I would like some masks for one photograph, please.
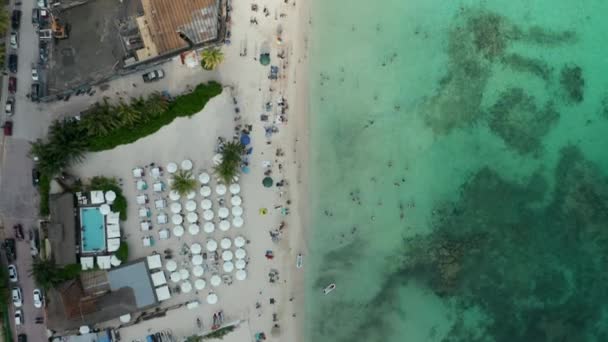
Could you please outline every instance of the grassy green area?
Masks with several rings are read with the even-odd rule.
[[[115,178],[111,178],[99,176],[92,178],[89,187],[89,191],[96,190],[100,190],[105,192],[111,190],[116,193],[116,199],[112,205],[114,212],[118,211],[120,214],[120,219],[124,221],[127,219],[127,200],[123,194],[118,182]]]
[[[214,331],[208,334],[203,337],[205,339],[221,339],[226,335],[233,331],[235,328],[234,324],[233,326],[228,326]]]
[[[45,217],[50,214],[49,205],[50,183],[50,179],[47,175],[41,174],[39,182],[39,191],[40,197],[39,210],[40,216]]]
[[[145,137],[154,133],[164,126],[170,124],[176,117],[188,117],[200,111],[210,99],[220,94],[222,90],[222,86],[216,82],[211,82],[207,84],[201,84],[196,87],[193,92],[176,97],[174,101],[170,103],[166,112],[161,115],[133,127],[124,126],[111,131],[109,134],[93,137],[90,142],[89,147],[89,151],[101,151],[111,149],[120,145],[132,143],[141,138]]]
[[[3,324],[2,334],[3,334],[4,341],[13,341],[11,328],[11,324],[9,314],[9,303],[8,305],[9,297],[9,292],[8,279],[7,270],[6,272],[3,266],[0,270],[0,313],[2,314]]]

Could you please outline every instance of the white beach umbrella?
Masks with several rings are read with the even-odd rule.
[[[209,186],[205,185],[206,186],[202,186],[200,190],[200,195],[204,197],[207,197],[211,195],[211,188]]]
[[[209,293],[206,299],[208,304],[212,305],[217,303],[218,302],[218,298],[216,294],[214,293]]]
[[[194,199],[196,197],[196,193],[195,191],[191,191],[187,194],[186,198],[190,200]]]
[[[170,209],[172,213],[176,214],[180,213],[182,209],[182,205],[178,202],[174,202],[170,204]],[[178,198],[179,200],[179,197]]]
[[[173,233],[176,237],[180,237],[183,236],[184,232],[184,228],[181,226],[175,226],[173,229]]]
[[[222,249],[229,249],[231,247],[232,243],[232,241],[228,238],[223,238],[220,243]]]
[[[166,168],[168,173],[175,173],[177,170],[177,164],[173,162],[169,162],[171,163],[168,163]]]
[[[190,251],[194,254],[200,254],[202,250],[202,246],[198,243],[195,243],[190,246]]]
[[[238,248],[235,252],[235,257],[238,259],[244,259],[246,257],[246,253],[245,249],[241,248]]]
[[[200,228],[199,226],[195,224],[190,224],[188,228],[189,233],[194,236],[195,235],[196,235],[200,232]]]
[[[236,279],[241,281],[246,279],[247,275],[246,271],[242,269],[238,270],[237,270],[235,275]]]
[[[218,209],[218,216],[221,218],[227,218],[229,216],[229,212],[228,208],[224,207],[222,207]]]
[[[82,335],[90,333],[90,328],[88,326],[84,325],[82,326],[80,326],[79,331],[81,335],[82,333]]]
[[[233,195],[231,199],[231,204],[234,206],[240,206],[242,204],[242,200],[240,196],[236,195]]]
[[[111,204],[115,201],[116,197],[116,193],[114,191],[110,190],[104,193],[106,194],[104,195],[107,202]]]
[[[215,216],[213,212],[214,211],[209,210],[205,210],[203,213],[203,218],[207,221],[211,221],[214,217]]]
[[[198,179],[201,184],[205,184],[209,183],[210,179],[210,177],[208,173],[207,172],[203,172],[199,174]]]
[[[232,210],[232,214],[234,217],[238,217],[242,216],[243,212],[243,210],[241,206],[233,206],[231,212]]]
[[[218,184],[215,189],[217,195],[223,195],[225,194],[227,190],[225,185],[223,184]]]
[[[223,159],[223,155],[218,153],[213,156],[212,160],[215,165],[218,165],[222,163]]]
[[[192,291],[192,286],[190,282],[183,282],[180,286],[182,294],[183,293],[188,293]]]
[[[192,169],[193,165],[192,161],[188,159],[181,161],[181,169],[187,171],[188,171]]]
[[[207,241],[206,245],[206,249],[211,252],[216,251],[218,246],[217,242],[214,240],[211,239]]]
[[[231,261],[233,258],[233,253],[229,250],[224,250],[222,254],[222,260],[227,261]]]
[[[178,201],[180,199],[180,195],[177,191],[173,190],[171,190],[169,194],[169,196],[170,200],[174,201]],[[181,204],[180,207],[181,209]]]
[[[232,224],[233,226],[238,228],[243,226],[244,222],[245,221],[241,218],[243,217],[237,216],[239,217],[235,217],[232,221]]]
[[[110,205],[106,204],[102,204],[99,208],[100,213],[105,216],[106,215],[108,215],[111,211]]]
[[[193,275],[196,277],[201,277],[204,273],[204,268],[202,266],[198,265],[197,265],[192,268]]]
[[[239,248],[244,246],[246,242],[246,239],[242,236],[238,235],[240,236],[235,237],[234,242],[235,247]]]
[[[179,272],[180,276],[182,280],[186,280],[189,278],[189,274],[190,275],[188,270],[186,269],[180,269]]]
[[[183,218],[182,216],[178,214],[174,214],[172,217],[172,223],[176,225],[178,225],[182,223],[183,222]]]
[[[198,214],[194,212],[190,212],[187,214],[187,218],[188,222],[193,223],[197,222],[198,220]]]
[[[174,272],[177,268],[177,263],[173,260],[168,260],[166,263],[165,268],[166,266],[167,271],[172,272]]]
[[[201,290],[204,289],[206,284],[204,280],[202,279],[197,279],[195,282],[195,287],[197,290]]]
[[[213,223],[211,222],[205,222],[204,227],[203,225],[203,230],[207,233],[213,233],[215,229],[215,227]]]
[[[119,318],[120,322],[124,323],[128,323],[131,319],[132,318],[130,314],[124,314],[126,315],[121,315]]]
[[[219,229],[222,231],[228,231],[230,227],[230,225],[229,221],[225,220],[221,220],[219,223]]]
[[[240,193],[240,185],[236,183],[234,183],[229,186],[229,190],[231,194],[236,194]]]
[[[208,210],[212,208],[212,201],[208,199],[205,199],[201,201],[201,208],[204,210]]]
[[[175,283],[177,283],[181,280],[181,276],[180,276],[179,272],[172,272],[170,276],[171,281]]]
[[[203,259],[201,255],[199,254],[197,254],[192,257],[192,264],[196,266],[197,265],[202,265],[203,261]]]
[[[232,272],[234,269],[234,264],[230,261],[225,261],[223,265],[223,270],[228,273]]]
[[[235,262],[235,266],[237,270],[244,269],[245,269],[246,265],[246,261],[243,259],[237,259]]]
[[[185,206],[187,211],[195,211],[197,206],[195,201],[191,200],[187,201]]]
[[[220,276],[216,275],[214,275],[210,278],[210,282],[212,286],[216,287],[220,285],[221,285],[221,280]]]

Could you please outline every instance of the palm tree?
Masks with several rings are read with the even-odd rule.
[[[196,188],[196,181],[190,171],[179,170],[179,171],[175,173],[173,177],[172,190],[178,192],[181,196],[185,196]]]
[[[121,122],[117,115],[114,107],[108,103],[108,98],[105,96],[102,103],[97,103],[90,109],[88,114],[84,115],[82,120],[82,124],[87,130],[91,137],[107,135],[111,130],[120,126]]]
[[[148,98],[145,101],[144,106],[146,114],[153,117],[157,117],[161,115],[167,111],[169,103],[167,99],[163,95],[158,92],[153,92],[155,93],[150,94]]]
[[[49,289],[59,284],[64,280],[61,274],[61,271],[52,260],[43,260],[38,258],[32,263],[32,268],[29,273],[34,279],[37,285],[45,289]]]
[[[233,141],[225,144],[222,151],[222,162],[218,165],[214,167],[214,170],[217,175],[223,182],[227,184],[233,181],[234,178],[238,175],[243,153],[244,153],[245,149],[244,145],[237,141]]]
[[[215,48],[211,48],[202,52],[201,56],[202,60],[201,65],[206,70],[212,70],[216,68],[223,61],[224,57],[223,53],[219,49]]]
[[[128,127],[132,127],[141,121],[142,117],[142,113],[133,106],[121,101],[119,105],[116,108],[118,114],[120,118],[122,125]]]
[[[89,145],[85,138],[85,131],[82,125],[77,121],[71,120],[54,121],[49,130],[49,144],[55,146],[54,148],[61,152],[64,160],[68,163],[81,162],[84,158],[84,153]]]
[[[31,143],[30,156],[38,159],[37,164],[40,172],[51,177],[59,173],[64,168],[68,166],[63,156],[61,150],[55,145],[43,142],[43,141],[39,139],[35,142]]]

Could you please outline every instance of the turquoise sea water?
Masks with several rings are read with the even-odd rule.
[[[101,251],[106,249],[105,232],[105,227],[104,218],[98,207],[91,208],[80,208],[80,215],[82,228],[81,232],[83,252],[94,252]]]
[[[309,341],[470,341],[608,341],[608,181],[608,20],[608,1],[593,0],[479,1],[411,0],[386,0],[379,3],[359,0],[315,1],[311,36],[312,227],[307,285],[307,335]],[[338,286],[327,296],[320,291],[331,282]]]

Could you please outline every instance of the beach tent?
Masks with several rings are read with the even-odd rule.
[[[95,205],[97,204],[101,204],[105,202],[104,194],[103,191],[99,191],[97,190],[95,191],[91,191],[90,194],[91,200],[91,204]]]
[[[238,270],[237,270],[235,275],[236,279],[241,281],[246,279],[247,275],[246,271],[242,269]]]
[[[189,224],[188,230],[190,234],[191,235],[195,236],[196,235],[200,232],[200,228],[199,226],[195,224],[191,224],[190,226]]]
[[[209,210],[205,210],[203,213],[203,218],[207,221],[211,221],[214,217],[215,216],[213,212],[214,211]]]
[[[207,299],[207,303],[212,305],[217,303],[218,302],[218,298],[216,294],[215,293],[211,293],[207,296],[206,301]]]
[[[273,186],[273,179],[270,177],[265,177],[262,182],[263,186],[268,188]]]
[[[137,190],[142,191],[147,189],[147,183],[143,180],[139,180],[136,182],[136,186]]]
[[[116,267],[120,266],[122,262],[121,260],[116,257],[116,255],[112,255],[110,260],[111,266]]]
[[[234,265],[231,261],[227,261],[223,263],[223,270],[228,273],[232,272],[234,269]]]
[[[171,281],[174,283],[179,283],[177,282],[181,281],[181,277],[179,273],[180,272],[172,272],[170,276]]]
[[[217,195],[223,195],[225,194],[227,190],[225,185],[223,184],[218,184],[215,190]]]
[[[156,296],[158,301],[164,301],[170,299],[171,297],[169,289],[170,288],[166,285],[155,289]]]
[[[149,221],[140,221],[140,227],[142,231],[147,231],[151,229]]]
[[[244,259],[246,256],[246,251],[242,248],[238,248],[235,252],[235,257],[238,259]]]
[[[100,269],[109,269],[111,268],[111,264],[110,259],[111,261],[111,256],[97,256],[97,265],[99,268]]]
[[[197,290],[201,290],[204,289],[206,284],[204,280],[202,279],[197,279],[195,282],[195,287]]]
[[[153,185],[153,191],[156,192],[160,192],[164,191],[165,187],[163,183],[161,182],[155,182]]]
[[[181,169],[187,171],[188,171],[192,169],[193,165],[192,161],[188,159],[181,161]]]
[[[213,233],[215,229],[214,224],[211,222],[205,222],[203,228],[206,233]]]
[[[240,206],[242,204],[242,200],[240,196],[236,195],[233,195],[231,199],[231,204],[234,206]]]
[[[227,218],[229,216],[229,212],[228,208],[224,207],[220,207],[218,211],[218,216],[221,218]]]
[[[210,187],[205,185],[206,186],[202,186],[200,190],[200,195],[204,197],[207,197],[211,195],[211,189]]]
[[[238,228],[243,226],[244,222],[245,221],[241,218],[243,217],[237,216],[239,217],[235,217],[232,221],[232,224],[233,226]]]
[[[196,266],[198,265],[202,265],[203,261],[203,259],[201,255],[199,254],[195,254],[192,258],[192,264]]]
[[[216,287],[220,285],[221,283],[221,279],[218,275],[214,274],[210,279],[210,282],[212,286]]]
[[[197,206],[195,201],[191,200],[189,200],[186,204],[185,206],[187,211],[195,211]]]
[[[84,270],[93,269],[94,267],[94,257],[81,257],[80,260],[81,265],[81,269]]]
[[[147,247],[152,245],[153,242],[150,236],[146,236],[142,238],[142,242],[143,246]]]
[[[118,250],[120,246],[120,238],[109,238],[107,241],[107,246],[108,252],[114,252]]]
[[[148,208],[144,207],[140,207],[138,213],[139,213],[139,217],[149,217],[150,212]]]
[[[205,199],[201,201],[201,208],[204,210],[208,210],[212,208],[212,204],[211,200],[207,199]]]
[[[222,260],[227,261],[231,261],[233,259],[233,255],[232,251],[228,250],[224,250],[222,253]]]
[[[243,212],[243,211],[242,207],[238,206],[233,206],[231,210],[232,214],[234,217],[238,217],[242,216]]]
[[[173,202],[172,204],[171,202],[170,208],[171,212],[175,214],[179,214],[180,213],[182,209],[182,205],[178,202]]]
[[[163,212],[162,212],[158,214],[157,219],[157,223],[162,224],[166,224],[168,222],[168,218],[166,214]]]
[[[200,244],[199,243],[195,243],[190,246],[190,251],[194,254],[200,254],[202,252],[202,248]]]
[[[114,191],[110,190],[106,192],[104,196],[107,203],[111,204],[115,201],[116,197],[116,193]]]
[[[173,229],[173,233],[176,237],[180,237],[183,236],[184,232],[184,228],[181,226],[175,226]]]
[[[170,272],[174,272],[177,268],[177,263],[173,260],[168,260],[165,265],[166,270]]]
[[[222,231],[228,231],[230,227],[230,225],[229,221],[225,220],[221,220],[219,223],[219,229]]]
[[[169,196],[170,200],[174,201],[178,201],[180,199],[180,195],[177,191],[173,190],[171,192],[170,190]],[[181,209],[181,204],[180,206],[180,211]]]
[[[198,179],[201,184],[205,184],[209,183],[210,179],[209,173],[203,172],[199,174]]]
[[[173,162],[169,162],[171,163],[168,163],[166,168],[168,173],[175,173],[177,170],[177,164]]]
[[[246,242],[245,238],[244,237],[239,235],[240,236],[235,237],[234,242],[235,247],[237,247],[239,248],[244,246]]]
[[[114,224],[110,224],[108,225],[107,226],[107,238],[119,238],[121,235],[119,226]]]
[[[159,230],[158,235],[159,233],[159,239],[164,240],[168,239],[170,236],[169,230],[166,228]]]
[[[204,273],[204,268],[202,266],[198,265],[197,265],[192,268],[193,275],[196,277],[201,277]]]
[[[147,256],[147,260],[148,268],[152,270],[154,269],[158,269],[162,268],[161,257],[159,254],[152,254],[154,255]]]
[[[161,209],[165,208],[166,202],[164,199],[160,199],[155,201],[155,208],[157,209]]]
[[[220,243],[221,248],[224,249],[229,249],[231,247],[232,243],[231,239],[229,238],[223,238]]]
[[[151,276],[152,281],[154,286],[157,287],[162,286],[160,285],[165,285],[167,282],[163,271],[157,271],[159,272],[152,273]]]
[[[230,193],[235,195],[239,193],[240,193],[240,185],[236,183],[234,183],[230,185],[229,188]]]
[[[246,265],[246,261],[242,259],[237,259],[235,262],[235,266],[237,270],[244,269],[245,269]]]

